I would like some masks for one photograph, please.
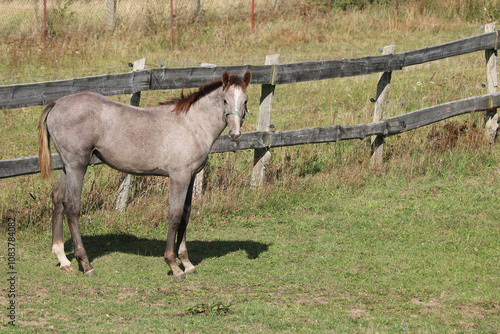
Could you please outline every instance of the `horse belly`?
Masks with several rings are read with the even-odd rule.
[[[123,145],[112,147],[100,147],[97,144],[94,153],[94,154],[105,163],[114,169],[131,174],[140,175],[155,175],[168,176],[168,169],[163,158],[162,160],[161,155],[155,150],[145,148],[143,149],[127,146],[125,141]]]

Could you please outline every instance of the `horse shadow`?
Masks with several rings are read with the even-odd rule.
[[[113,252],[119,252],[144,256],[163,257],[166,246],[166,239],[155,239],[143,238],[124,233],[118,233],[116,234],[107,234],[91,236],[82,236],[83,243],[86,249],[89,260],[92,263],[94,259],[101,257]],[[225,240],[203,241],[195,240],[186,242],[189,253],[189,257],[194,266],[207,259],[212,258],[222,257],[230,253],[242,250],[246,252],[248,259],[257,259],[262,253],[267,251],[270,245],[249,240]],[[73,244],[71,238],[65,242],[65,250],[73,250]],[[75,258],[73,254],[67,254],[70,261]],[[80,265],[80,271],[83,271]]]

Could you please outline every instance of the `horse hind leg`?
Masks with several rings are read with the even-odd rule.
[[[60,269],[66,271],[72,271],[73,269],[70,262],[67,258],[64,250],[63,231],[63,212],[64,210],[63,201],[65,189],[65,176],[64,171],[62,171],[58,181],[55,186],[52,193],[53,208],[52,217],[52,251],[57,257],[59,261],[60,265]]]
[[[81,194],[83,185],[83,181],[86,170],[86,164],[85,167],[79,168],[66,168],[65,192],[63,201],[74,246],[75,253],[75,257],[81,265],[86,276],[92,276],[96,274],[95,270],[90,263],[82,241],[80,231],[78,225],[78,220],[80,215],[81,203]]]

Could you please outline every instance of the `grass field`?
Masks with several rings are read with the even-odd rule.
[[[134,178],[127,211],[119,215],[114,209],[120,174],[104,166],[93,166],[87,171],[80,224],[85,245],[98,275],[88,279],[78,269],[71,273],[61,272],[51,251],[50,192],[58,173],[47,183],[37,175],[0,180],[0,231],[5,241],[0,250],[3,271],[0,302],[4,311],[0,329],[20,333],[55,332],[270,333],[497,333],[500,321],[500,226],[500,152],[497,145],[483,143],[484,113],[474,113],[386,139],[383,168],[375,170],[369,167],[369,140],[273,149],[266,182],[260,190],[250,187],[252,151],[212,155],[205,173],[205,194],[195,203],[188,232],[188,248],[199,273],[180,282],[174,281],[164,260],[169,179],[152,177]],[[0,46],[4,59],[0,64],[1,84],[38,81],[128,71],[126,63],[144,57],[151,68],[161,60],[170,66],[199,66],[200,61],[221,64],[262,64],[266,54],[281,53],[280,63],[308,60],[351,58],[378,54],[377,48],[396,43],[398,52],[445,42],[481,33],[480,26],[497,13],[489,10],[492,0],[477,12],[464,1],[443,1],[439,11],[434,0],[425,2],[405,1],[397,13],[392,4],[335,8],[333,17],[326,16],[324,4],[313,1],[295,3],[279,12],[263,12],[253,35],[245,18],[219,20],[208,12],[198,21],[178,20],[176,50],[170,50],[169,35],[139,25],[132,31],[121,26],[111,35],[94,31],[92,36],[76,33],[55,35],[48,44],[37,37],[6,37]],[[371,122],[377,75],[277,86],[272,120],[276,130],[325,125]],[[393,74],[387,117],[440,103],[486,93],[484,54],[478,53],[409,68]],[[42,107],[0,111],[0,160],[36,154],[36,126]],[[249,87],[249,115],[243,130],[252,131],[256,125],[260,86]],[[143,92],[140,105],[153,105],[180,92]],[[15,299],[11,295],[9,256],[15,251]],[[16,304],[16,327],[8,326],[7,307],[13,299]],[[69,232],[65,226],[66,251],[76,269]],[[127,102],[128,96],[112,97]]]
[[[406,175],[394,176],[395,171],[374,176],[361,171],[359,176],[336,183],[329,173],[310,176],[278,189],[242,190],[237,202],[227,206],[216,204],[227,200],[224,194],[211,194],[212,205],[204,202],[191,220],[188,248],[200,274],[179,283],[173,280],[162,257],[166,232],[166,226],[146,227],[137,222],[147,218],[138,216],[136,210],[129,210],[122,218],[123,227],[102,227],[109,223],[110,214],[104,211],[90,213],[81,220],[86,247],[99,276],[89,279],[77,271],[70,273],[61,272],[50,252],[50,233],[25,230],[17,232],[17,329],[29,332],[183,332],[187,333],[266,332],[339,332],[391,333],[407,329],[414,333],[467,332],[493,333],[498,329],[499,293],[498,289],[499,259],[498,224],[500,171],[497,156],[492,166],[471,171],[460,167],[468,158],[461,156],[430,173],[413,178]],[[4,292],[0,300],[4,306],[6,301]]]

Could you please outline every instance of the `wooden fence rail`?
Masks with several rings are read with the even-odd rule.
[[[337,125],[286,131],[272,131],[264,125],[260,131],[244,133],[238,142],[232,142],[225,136],[221,136],[212,147],[212,153],[252,149],[262,152],[270,148],[306,144],[332,142],[351,139],[362,139],[368,136],[376,136],[382,138],[421,127],[452,117],[475,111],[489,111],[494,121],[499,119],[495,109],[500,107],[500,93],[495,93],[498,82],[496,75],[496,53],[499,36],[494,24],[489,24],[484,34],[434,46],[398,53],[391,52],[378,56],[349,59],[288,64],[280,65],[276,60],[262,66],[201,67],[191,68],[140,70],[127,73],[21,85],[0,86],[0,109],[24,107],[44,104],[66,95],[84,91],[93,91],[105,95],[134,94],[138,95],[141,91],[165,89],[191,88],[219,79],[224,70],[237,74],[243,74],[248,68],[253,72],[252,84],[260,84],[269,91],[274,91],[275,85],[377,73],[385,73],[379,81],[379,86],[388,86],[389,80],[382,78],[393,71],[400,70],[404,67],[484,50],[487,59],[488,83],[490,94],[455,101],[415,111],[387,119],[376,117],[373,123],[344,126]],[[34,156],[0,161],[0,178],[39,173],[38,156]],[[62,169],[62,163],[58,155],[53,153],[53,169]],[[90,164],[100,164],[99,159],[94,156]],[[267,100],[261,98],[261,104]]]
[[[198,87],[204,83],[220,79],[222,72],[227,69],[230,73],[242,75],[249,68],[252,72],[252,84],[270,84],[277,85],[301,82],[354,76],[396,71],[405,67],[465,54],[478,51],[491,50],[496,50],[498,43],[498,30],[447,43],[394,54],[350,59],[308,62],[277,65],[265,65],[255,66],[251,65],[209,68],[203,67],[163,69],[155,69],[116,74],[37,83],[4,86],[0,86],[0,109],[18,108],[39,105],[44,105],[63,96],[85,91],[92,91],[108,96],[112,95],[133,94],[141,91],[190,88]]]
[[[211,151],[213,153],[233,152],[246,149],[266,149],[274,147],[281,147],[317,143],[336,142],[353,139],[362,139],[369,136],[376,135],[385,137],[405,132],[453,117],[476,111],[484,111],[500,107],[500,92],[497,93],[484,95],[455,101],[414,111],[403,115],[395,116],[379,122],[346,126],[339,125],[307,128],[297,130],[279,131],[264,131],[243,133],[238,142],[233,142],[225,135],[220,137],[213,145]],[[0,179],[16,176],[39,173],[38,156],[33,156],[0,161]],[[57,153],[52,155],[54,169],[62,169],[62,161]],[[90,165],[103,163],[97,157],[93,156]]]

